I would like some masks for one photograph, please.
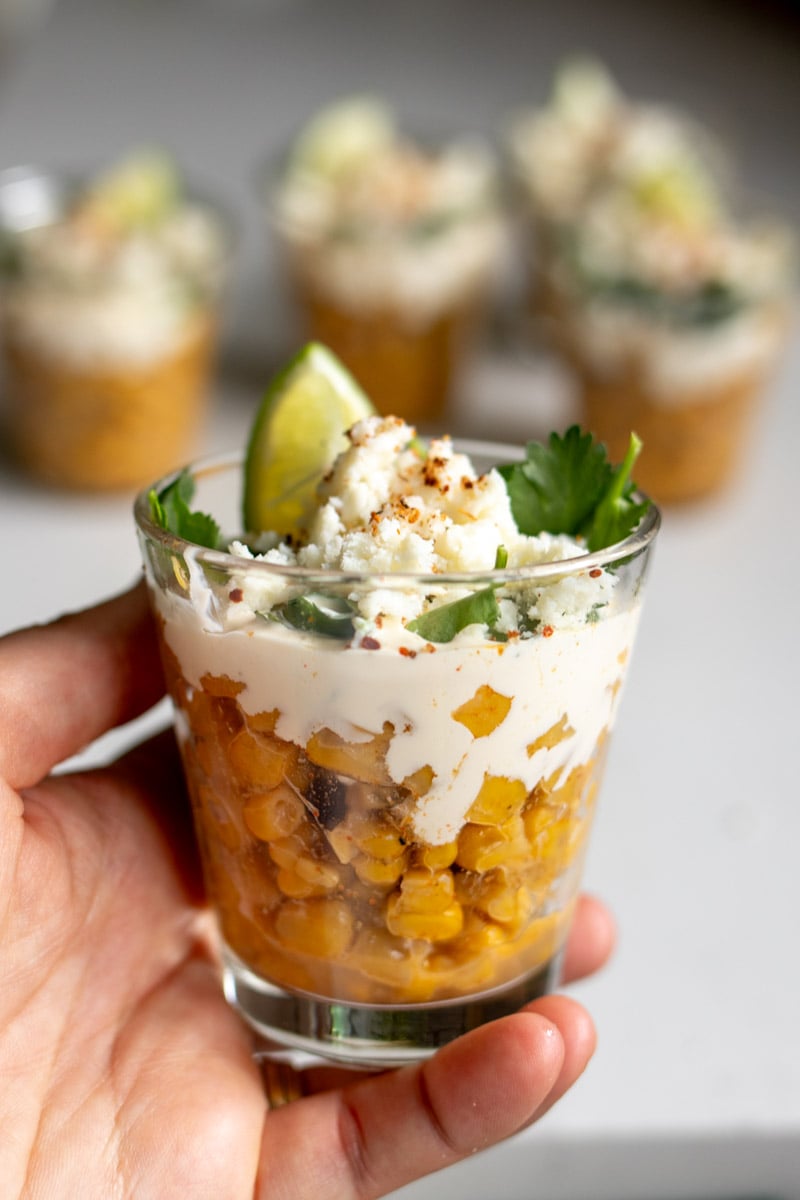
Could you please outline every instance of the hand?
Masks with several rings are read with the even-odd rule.
[[[97,608],[0,639],[0,1080],[0,1171],[4,1197],[99,1200],[118,1197],[230,1200],[368,1200],[505,1138],[540,1116],[578,1078],[593,1050],[595,1032],[579,1005],[563,996],[550,996],[452,1043],[424,1064],[369,1077],[325,1068],[306,1075],[307,1097],[279,1109],[268,1110],[250,1034],[221,993],[180,769],[171,735],[163,734],[104,769],[51,776],[51,769],[99,735],[146,710],[161,696],[161,668],[142,586]],[[599,904],[584,897],[577,910],[566,958],[565,977],[571,980],[597,968],[611,950],[612,921]]]

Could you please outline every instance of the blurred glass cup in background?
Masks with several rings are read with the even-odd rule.
[[[344,362],[380,410],[422,425],[436,420],[453,396],[459,375],[482,330],[506,250],[506,223],[495,157],[487,144],[469,136],[437,141],[414,138],[398,129],[393,116],[377,99],[355,97],[326,108],[303,129],[288,152],[261,180],[261,195],[304,326],[304,336],[327,344]]]
[[[134,155],[94,178],[79,178],[36,167],[19,166],[0,173],[0,237],[2,241],[2,347],[5,377],[5,422],[12,451],[21,466],[37,478],[54,485],[90,490],[134,487],[190,457],[204,418],[206,394],[217,338],[219,304],[232,253],[232,230],[228,219],[210,201],[185,194],[173,164],[158,151]]]
[[[690,501],[716,491],[732,481],[744,456],[767,381],[786,342],[794,298],[795,246],[791,229],[740,193],[724,154],[709,133],[671,106],[629,102],[598,63],[569,63],[557,76],[548,105],[516,118],[508,138],[511,162],[528,213],[532,244],[532,301],[535,324],[573,373],[581,422],[607,444],[612,457],[623,455],[632,428],[645,444],[636,472],[641,484],[660,502]]]

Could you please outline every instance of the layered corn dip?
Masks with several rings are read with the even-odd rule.
[[[711,490],[726,476],[747,433],[751,407],[785,340],[794,265],[792,238],[777,220],[742,216],[731,203],[735,188],[709,135],[670,107],[629,101],[600,66],[586,63],[569,66],[559,75],[549,105],[520,119],[510,135],[514,156],[537,218],[540,306],[558,344],[579,371],[585,412],[582,420],[618,452],[630,428],[636,428],[647,447],[639,477],[659,499],[681,498]]]
[[[480,470],[447,437],[422,443],[400,418],[372,416],[353,426],[347,447],[319,486],[317,504],[304,528],[288,539],[272,534],[227,539],[225,556],[185,547],[179,559],[151,546],[146,558],[208,882],[228,953],[257,976],[286,989],[353,1003],[397,1005],[464,997],[555,969],[570,919],[602,767],[639,616],[646,549],[620,549],[620,557],[589,553],[583,537],[520,533],[506,477],[497,469]]]
[[[279,179],[270,189],[270,210],[311,336],[333,347],[368,391],[411,420],[435,417],[450,387],[453,374],[479,320],[502,260],[506,234],[500,208],[497,165],[488,145],[476,137],[464,137],[433,144],[411,136],[400,127],[394,114],[379,99],[354,97],[323,110],[298,134]]]
[[[130,486],[174,465],[190,450],[216,334],[219,293],[229,256],[229,232],[214,208],[189,197],[171,160],[159,152],[146,152],[122,161],[95,177],[73,184],[44,174],[8,175],[2,184],[13,219],[5,221],[2,296],[3,337],[7,366],[11,432],[20,457],[34,472],[54,481],[83,486]],[[38,211],[35,196],[47,193],[53,198],[51,211]],[[32,196],[30,212],[25,211],[24,187]]]

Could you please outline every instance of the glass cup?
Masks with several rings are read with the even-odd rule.
[[[445,216],[421,214],[414,222],[391,216],[349,224],[346,230],[320,221],[318,213],[281,204],[281,171],[280,167],[262,181],[267,219],[274,235],[282,267],[307,339],[322,342],[336,353],[382,413],[396,414],[412,424],[434,425],[448,407],[487,319],[504,264],[507,236],[504,202],[497,187],[482,201]]]
[[[134,509],[210,898],[219,925],[227,997],[259,1034],[280,1045],[346,1063],[380,1068],[419,1059],[469,1029],[516,1009],[556,985],[608,745],[640,612],[648,559],[661,518],[652,506],[633,535],[609,550],[536,567],[454,575],[354,574],[279,566],[193,546],[152,524],[147,493],[140,494]],[[526,633],[492,641],[478,624],[446,643],[418,638],[416,648],[381,643],[381,634],[351,641],[346,614],[357,599],[389,612],[416,590],[454,600],[475,593],[519,600]],[[215,514],[224,529],[238,529],[241,461],[227,458],[193,467],[196,506]],[[461,443],[479,470],[521,455],[505,447]],[[321,605],[308,615],[309,596]]]
[[[21,465],[36,478],[57,486],[89,490],[137,487],[183,462],[192,451],[205,415],[207,389],[218,339],[219,309],[231,253],[232,232],[226,217],[211,203],[191,196],[192,206],[207,222],[219,244],[201,268],[184,260],[197,251],[197,229],[187,229],[181,244],[159,247],[156,253],[163,259],[163,278],[145,277],[140,249],[132,247],[125,265],[110,279],[94,261],[80,277],[78,257],[86,251],[76,243],[60,252],[60,261],[38,270],[33,280],[18,267],[17,241],[34,231],[58,228],[59,219],[82,189],[81,181],[36,168],[20,167],[0,173],[0,235],[6,248],[1,345],[5,376],[5,420],[13,453]]]

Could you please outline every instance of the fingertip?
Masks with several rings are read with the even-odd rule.
[[[527,1125],[546,1102],[561,1078],[566,1052],[562,1029],[548,1012],[528,1009],[484,1026],[444,1048],[422,1066],[421,1071],[426,1089],[448,1142],[462,1154],[496,1143]]]
[[[564,982],[570,982],[584,977],[596,971],[606,963],[613,952],[617,938],[617,927],[613,915],[601,900],[591,895],[584,894],[579,897],[566,948],[563,969]]]
[[[576,1001],[564,995],[550,995],[533,1002],[525,1011],[538,1016],[558,1029],[564,1050],[559,1076],[548,1094],[532,1116],[531,1121],[539,1119],[582,1075],[593,1055],[597,1044],[597,1034],[595,1025],[589,1013]]]

